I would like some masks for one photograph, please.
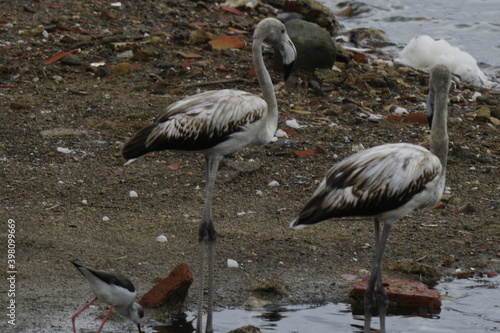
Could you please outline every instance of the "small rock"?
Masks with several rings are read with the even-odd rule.
[[[285,124],[289,127],[291,128],[298,129],[302,127],[302,126],[298,124],[298,122],[294,119],[290,119],[292,120],[286,120]]]
[[[489,119],[490,121],[493,125],[498,127],[499,125],[500,127],[500,119],[494,117],[490,117]]]
[[[116,15],[109,11],[105,9],[103,10],[102,11],[100,17],[101,15],[101,19],[102,18],[110,20],[114,20],[116,17]]]
[[[125,74],[131,72],[133,69],[132,65],[128,63],[124,62],[114,66],[111,69],[111,71],[116,74]]]
[[[61,59],[61,62],[68,65],[77,66],[81,66],[82,64],[82,63],[79,57],[73,54],[68,54],[68,55]]]
[[[287,133],[281,129],[277,129],[276,134],[275,132],[275,136],[278,138],[285,137],[287,136]]]
[[[56,151],[64,154],[70,154],[74,153],[74,150],[67,148],[61,147],[57,147]]]
[[[261,299],[254,296],[250,296],[244,303],[242,307],[247,310],[261,309],[265,307],[267,305],[272,304],[272,302],[268,300]]]
[[[280,185],[280,183],[274,180],[270,182],[269,181],[268,186],[273,187],[281,186]]]
[[[467,215],[471,215],[475,213],[476,210],[474,204],[470,203],[472,202],[468,202],[462,207],[461,207],[460,211],[465,214]]]
[[[166,236],[164,235],[159,235],[158,237],[157,235],[156,241],[162,243],[167,242],[168,240]]]
[[[268,281],[259,284],[253,287],[252,286],[252,291],[257,293],[276,296],[283,296],[288,294],[287,290],[286,289],[280,282],[274,281]]]
[[[102,219],[103,222],[106,222],[110,220],[111,219],[107,216],[103,216]]]
[[[9,105],[10,108],[16,110],[25,110],[30,109],[30,106],[26,104],[17,102],[11,102]]]
[[[132,58],[134,54],[132,50],[127,50],[122,52],[121,52],[116,55],[117,58],[124,59],[128,59]]]
[[[394,114],[401,115],[407,115],[409,114],[408,110],[402,107],[396,107],[393,112]]]
[[[432,266],[411,260],[398,260],[388,265],[388,268],[395,271],[402,272],[408,274],[413,274],[417,275],[421,278],[423,282],[430,285],[434,285],[441,277],[440,273]]]
[[[227,259],[227,267],[230,268],[239,268],[239,266],[238,262],[232,259]]]
[[[247,325],[228,332],[229,333],[261,333],[262,331],[258,328],[254,326],[250,325]]]
[[[143,296],[139,302],[144,308],[153,308],[165,304],[175,304],[182,303],[186,298],[189,288],[193,281],[193,275],[188,266],[184,263],[179,265],[165,278],[158,283]]]
[[[138,197],[138,193],[136,191],[132,190],[129,192],[129,197],[132,198],[136,198]]]
[[[476,112],[476,119],[480,121],[485,121],[485,122],[489,121],[489,120],[491,116],[491,112],[489,108],[487,107],[480,107]]]

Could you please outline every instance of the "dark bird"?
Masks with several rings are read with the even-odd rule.
[[[365,295],[365,333],[370,331],[371,311],[377,304],[380,317],[381,332],[385,332],[385,316],[388,304],[388,299],[383,285],[381,268],[383,253],[391,228],[394,223],[414,210],[421,209],[434,205],[440,200],[444,189],[448,148],[447,115],[448,92],[451,84],[451,76],[449,71],[444,65],[437,65],[431,70],[427,106],[427,114],[432,121],[430,143],[430,151],[420,146],[405,143],[387,144],[364,150],[350,156],[336,164],[329,170],[310,200],[300,212],[298,218],[291,223],[291,227],[300,228],[332,218],[355,216],[365,216],[374,218],[375,230],[375,253],[374,264]],[[380,234],[380,227],[382,222],[383,228]]]
[[[75,321],[76,317],[86,309],[98,299],[101,301],[110,305],[110,307],[96,333],[100,333],[104,325],[114,308],[122,315],[132,320],[137,326],[140,333],[141,333],[140,322],[144,315],[143,309],[141,305],[135,302],[136,290],[132,282],[128,279],[119,273],[102,271],[87,268],[76,263],[72,262],[75,267],[84,275],[96,297],[71,317],[74,333],[76,333],[76,328]]]
[[[224,89],[206,92],[187,97],[172,104],[158,116],[155,123],[144,128],[137,133],[124,145],[122,152],[127,164],[140,157],[153,151],[168,150],[180,152],[196,152],[204,155],[206,164],[206,195],[203,213],[199,228],[200,256],[199,289],[200,295],[197,323],[197,332],[201,332],[202,320],[204,261],[205,245],[208,244],[208,265],[209,269],[207,323],[206,332],[213,332],[212,324],[214,247],[216,234],[212,218],[212,194],[219,163],[224,156],[239,150],[249,144],[264,144],[269,142],[276,132],[278,116],[277,103],[271,79],[263,61],[262,50],[264,41],[280,50],[285,68],[285,81],[288,77],[296,57],[296,50],[287,33],[284,25],[276,19],[268,18],[260,21],[254,32],[252,49],[255,72],[262,91],[263,98],[245,91]]]

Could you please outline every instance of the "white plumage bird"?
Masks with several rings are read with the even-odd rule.
[[[310,200],[301,211],[297,219],[291,223],[291,227],[299,228],[335,217],[358,216],[372,216],[375,224],[375,242],[376,246],[374,264],[365,295],[365,332],[370,332],[371,310],[377,303],[380,317],[381,332],[385,332],[385,316],[388,304],[387,296],[383,286],[381,266],[383,253],[391,228],[394,223],[414,210],[428,207],[438,202],[442,195],[445,183],[446,164],[448,151],[447,114],[448,93],[451,82],[450,71],[444,65],[437,65],[431,70],[427,106],[427,113],[431,126],[430,151],[418,146],[404,143],[383,145],[364,150],[348,157],[335,165],[329,170]],[[381,221],[384,229],[380,235],[380,225]],[[377,297],[374,296],[376,286]]]
[[[206,332],[213,332],[212,321],[214,247],[216,234],[212,219],[211,201],[215,179],[219,163],[224,156],[240,149],[249,144],[265,144],[271,140],[277,128],[278,114],[276,97],[270,76],[265,66],[262,54],[263,43],[267,42],[281,51],[285,68],[285,80],[287,79],[296,56],[296,50],[287,33],[284,25],[276,19],[268,18],[260,21],[254,32],[252,50],[255,72],[263,94],[263,98],[244,91],[226,89],[206,92],[187,97],[170,105],[157,119],[155,123],[144,128],[125,144],[121,153],[128,163],[152,151],[167,150],[183,152],[197,152],[205,155],[207,180],[206,187],[206,198],[199,230],[200,252],[200,265],[199,286],[200,298],[197,322],[197,332],[201,332],[202,320],[203,280],[205,244],[208,244],[209,269],[207,323]]]
[[[121,274],[117,272],[109,272],[96,270],[82,266],[74,262],[71,263],[84,275],[96,297],[71,317],[73,328],[73,332],[76,333],[76,328],[75,319],[80,314],[98,299],[103,302],[109,304],[110,308],[104,318],[96,333],[100,333],[104,325],[114,308],[122,315],[130,319],[136,323],[139,331],[141,333],[140,322],[144,315],[143,309],[141,305],[135,302],[136,290],[132,282]]]

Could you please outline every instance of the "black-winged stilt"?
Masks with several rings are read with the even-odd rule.
[[[109,309],[96,333],[100,333],[111,312],[114,308],[122,315],[130,319],[136,323],[139,331],[141,333],[140,322],[144,315],[143,309],[141,305],[135,302],[136,290],[132,282],[127,278],[117,272],[109,272],[96,270],[84,267],[74,262],[71,263],[84,275],[96,297],[71,317],[74,333],[76,333],[76,328],[75,321],[76,317],[98,299],[110,305]]]

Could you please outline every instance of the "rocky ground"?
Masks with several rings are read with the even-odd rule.
[[[67,332],[70,328],[69,316],[92,297],[85,281],[70,263],[70,259],[95,268],[120,270],[135,283],[140,296],[177,265],[185,262],[195,272],[198,259],[197,227],[203,206],[204,166],[203,156],[161,152],[124,167],[119,148],[136,131],[153,120],[159,111],[176,99],[210,89],[233,88],[259,93],[259,87],[251,72],[251,30],[261,18],[275,15],[269,6],[244,10],[241,16],[221,9],[216,2],[174,1],[127,1],[118,6],[98,1],[50,1],[0,2],[0,101],[2,108],[0,164],[2,221],[15,220],[17,281],[16,285],[17,327],[4,324],[12,332],[40,332],[43,326],[50,332]],[[357,150],[385,143],[402,142],[426,145],[430,137],[427,125],[420,123],[427,91],[428,75],[412,69],[388,64],[375,55],[365,64],[363,54],[352,55],[353,61],[336,63],[338,70],[322,70],[311,73],[294,72],[287,85],[279,84],[277,94],[280,114],[279,127],[289,135],[265,146],[249,147],[225,159],[219,173],[213,208],[218,237],[216,259],[216,307],[241,306],[253,293],[252,288],[263,282],[274,282],[287,291],[272,300],[283,304],[347,301],[350,278],[362,278],[371,267],[374,242],[372,221],[362,218],[332,220],[298,231],[287,228],[331,165]],[[449,188],[440,205],[431,210],[415,212],[395,225],[386,249],[384,275],[417,279],[421,274],[407,274],[395,264],[406,259],[445,276],[454,276],[457,270],[464,272],[494,273],[500,271],[499,166],[500,141],[496,121],[500,114],[499,92],[460,83],[450,93],[449,119],[450,151],[447,184]],[[240,49],[215,50],[207,41],[228,33],[245,40],[246,46]],[[196,293],[190,292],[183,309],[196,309]],[[78,50],[63,61],[53,57],[61,51]],[[9,301],[5,283],[1,285],[3,305]],[[227,268],[226,259],[235,259],[241,268]],[[279,72],[270,70],[276,85],[283,80]],[[8,229],[5,222],[0,237],[6,245]],[[295,119],[301,128],[291,128],[284,122]],[[398,107],[407,109],[410,115],[397,115]],[[307,83],[312,79],[320,84],[312,90]],[[155,239],[164,234],[168,240],[162,244]],[[96,324],[93,320],[87,324],[90,331]],[[473,101],[473,93],[478,92],[482,95]],[[152,320],[158,313],[150,313],[147,320]],[[271,50],[265,57],[271,63]]]

